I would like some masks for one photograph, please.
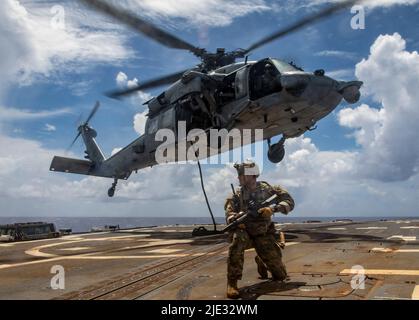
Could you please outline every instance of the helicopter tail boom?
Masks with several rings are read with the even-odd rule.
[[[91,161],[61,157],[55,156],[51,164],[50,170],[56,172],[60,172],[77,174],[86,175],[91,175],[93,164]]]
[[[50,168],[50,171],[90,176],[100,177],[104,178],[123,179],[127,179],[128,175],[123,175],[115,177],[110,171],[108,175],[107,172],[103,170],[96,170],[98,169],[93,162],[87,160],[75,159],[63,157],[55,156],[52,161]]]

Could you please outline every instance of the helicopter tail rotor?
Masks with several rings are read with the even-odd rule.
[[[90,122],[96,114],[100,107],[100,103],[98,100],[95,105],[84,123],[80,124],[78,127],[78,133],[75,138],[67,149],[67,152],[69,152],[73,147],[80,137],[82,133],[82,130],[88,128]]]

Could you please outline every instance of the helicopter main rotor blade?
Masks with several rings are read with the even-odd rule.
[[[106,93],[107,96],[114,99],[118,99],[124,96],[130,95],[136,92],[143,90],[157,87],[169,84],[175,82],[181,78],[185,72],[189,71],[191,69],[188,69],[183,71],[172,74],[155,79],[150,80],[144,83],[134,87],[124,90],[117,90]]]
[[[77,141],[81,135],[81,132],[79,132],[76,137],[67,149],[66,151],[68,151],[66,152],[70,151]]]
[[[96,102],[96,103],[90,114],[87,119],[85,123],[85,125],[87,125],[95,115],[100,107],[100,102]]]
[[[362,0],[348,0],[341,2],[337,3],[319,12],[305,18],[289,26],[284,29],[280,30],[265,38],[257,42],[244,51],[244,55],[275,40],[297,31],[308,25],[312,24],[328,17],[344,9],[352,6],[358,3],[362,2]]]
[[[79,0],[79,1],[100,12],[105,14],[130,27],[144,35],[170,48],[187,50],[195,54],[196,56],[201,57],[206,51],[195,46],[157,27],[151,23],[136,16],[124,9],[115,6],[103,0]]]

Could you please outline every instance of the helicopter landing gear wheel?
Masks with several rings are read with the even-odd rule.
[[[285,155],[285,149],[284,144],[286,140],[286,138],[282,138],[281,141],[273,145],[272,146],[269,138],[268,143],[269,147],[268,154],[268,158],[271,162],[276,164],[281,162],[284,159]]]
[[[108,195],[110,198],[114,197],[116,189],[116,188],[118,181],[116,178],[115,180],[111,187],[108,191]]]

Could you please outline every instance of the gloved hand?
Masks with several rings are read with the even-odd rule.
[[[289,206],[285,203],[280,203],[277,207],[277,211],[278,211],[285,215],[289,215],[288,214],[290,210],[289,211]]]
[[[272,209],[268,207],[264,207],[266,208],[262,208],[258,210],[258,213],[264,218],[270,218],[273,214],[274,213]]]
[[[246,228],[245,224],[239,224],[238,227],[240,229],[245,230]]]
[[[230,213],[229,217],[227,219],[227,223],[230,224],[238,218],[238,216],[242,215],[243,213],[244,212],[240,212],[238,213]]]

